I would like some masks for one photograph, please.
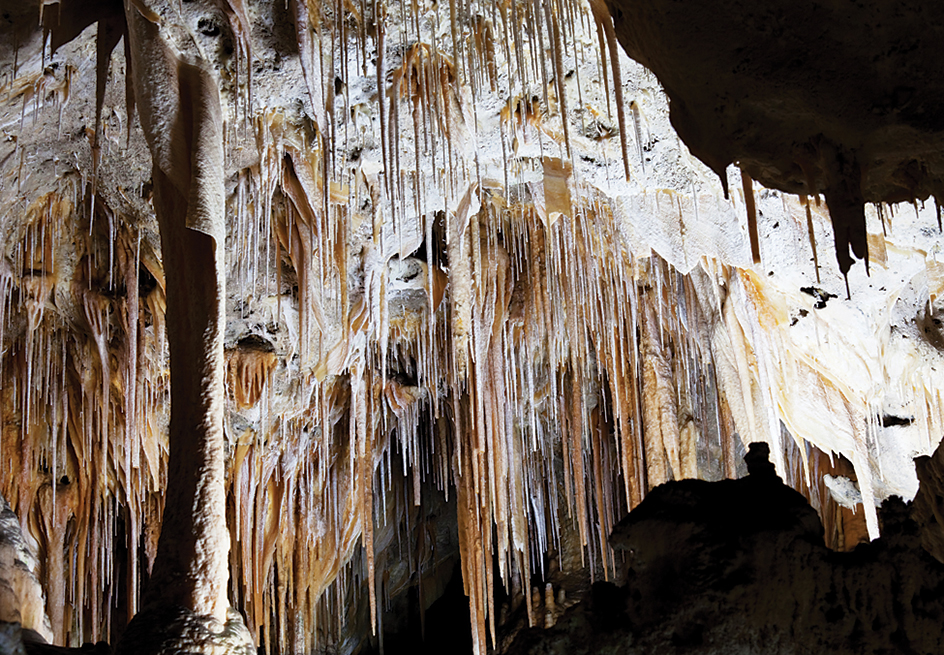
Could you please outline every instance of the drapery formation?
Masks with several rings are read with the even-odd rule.
[[[133,104],[105,84],[93,101],[103,118],[78,123],[76,84],[93,73],[66,65],[12,81],[8,104],[82,135],[80,160],[40,194],[31,185],[29,164],[15,172],[28,206],[15,205],[23,220],[3,224],[12,245],[1,269],[4,491],[43,554],[49,611],[57,643],[114,636],[144,604],[185,605],[222,623],[231,602],[261,644],[304,651],[383,628],[385,606],[413,581],[432,595],[458,552],[477,650],[494,641],[502,613],[494,593],[502,584],[538,624],[546,621],[529,586],[558,567],[605,579],[619,565],[605,539],[617,519],[668,478],[733,476],[743,439],[771,442],[773,462],[828,513],[840,512],[820,480],[828,458],[808,445],[843,454],[866,499],[869,528],[878,529],[870,498],[908,491],[909,479],[876,443],[890,404],[879,391],[890,376],[900,381],[901,451],[930,452],[940,419],[940,382],[915,341],[890,339],[898,298],[912,304],[908,284],[938,289],[943,278],[933,262],[901,235],[930,225],[927,211],[915,218],[869,213],[875,281],[897,261],[909,282],[881,276],[891,299],[856,323],[839,315],[837,272],[806,263],[827,234],[825,207],[757,189],[752,248],[745,230],[746,195],[727,202],[701,166],[675,147],[655,81],[618,56],[607,15],[572,2],[405,4],[238,3],[128,3],[117,12],[106,2],[87,15],[45,13],[49,29],[80,21],[54,42],[65,58],[90,20],[99,18],[100,79],[122,67],[114,29],[125,35],[124,78],[134,82]],[[455,527],[435,529],[431,505],[448,507]],[[858,348],[862,334],[890,343],[889,348]],[[25,146],[11,146],[11,161],[29,161]],[[396,567],[394,552],[408,552],[408,566]]]

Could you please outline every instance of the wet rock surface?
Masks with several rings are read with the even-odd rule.
[[[711,483],[693,480],[666,483],[656,489],[612,531],[611,544],[624,552],[629,567],[623,586],[597,582],[588,599],[570,608],[551,630],[534,629],[522,633],[506,653],[812,653],[938,653],[944,645],[944,600],[944,567],[920,547],[917,525],[909,518],[907,506],[898,499],[887,500],[882,507],[883,537],[847,553],[836,553],[824,547],[818,517],[799,494],[783,485],[756,444],[747,457],[751,472],[745,478]]]

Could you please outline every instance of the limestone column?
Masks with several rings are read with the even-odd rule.
[[[118,652],[153,653],[188,652],[211,653],[255,653],[252,640],[239,615],[229,607],[227,596],[229,540],[225,514],[223,343],[225,287],[224,273],[225,207],[222,110],[217,80],[195,35],[170,30],[170,4],[160,1],[125,0],[135,97],[153,163],[154,205],[160,230],[167,299],[166,321],[170,353],[171,402],[169,471],[162,528],[152,577],[146,590],[142,610],[132,621],[118,646]],[[212,2],[189,2],[188,11],[216,15],[219,10]]]

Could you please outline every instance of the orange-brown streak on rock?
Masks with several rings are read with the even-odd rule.
[[[471,628],[475,655],[484,655],[487,649],[485,628],[486,624],[486,601],[483,595],[487,592],[484,568],[486,555],[481,514],[481,498],[487,497],[487,483],[482,482],[476,472],[475,460],[478,456],[472,428],[470,424],[471,404],[468,396],[455,396],[453,401],[457,441],[461,440],[457,448],[456,471],[457,503],[460,556],[465,594],[469,597]]]
[[[277,363],[277,358],[274,352],[247,348],[238,348],[228,352],[226,358],[226,385],[238,408],[243,409],[254,406],[260,399],[265,389],[268,378]]]
[[[594,494],[596,503],[597,521],[597,528],[600,552],[605,576],[608,581],[610,572],[607,539],[612,527],[611,508],[606,507],[604,491],[604,483],[606,479],[602,461],[603,439],[606,435],[606,427],[599,405],[592,410],[590,418],[591,443],[594,481]]]
[[[299,297],[299,326],[300,354],[303,367],[311,365],[312,317],[317,324],[319,330],[318,349],[315,359],[321,359],[322,340],[321,335],[326,325],[321,300],[316,294],[316,282],[313,278],[312,261],[320,262],[324,253],[323,248],[315,248],[315,240],[323,232],[319,214],[315,208],[322,206],[317,198],[311,198],[310,192],[322,195],[324,190],[317,187],[316,176],[307,174],[297,158],[286,155],[283,165],[282,189],[291,200],[293,210],[285,211],[285,222],[275,223],[277,237],[289,256],[298,277]],[[318,282],[323,284],[323,275],[319,275]],[[302,181],[302,177],[306,177],[307,185]]]
[[[128,616],[133,616],[137,611],[137,599],[139,584],[137,548],[140,532],[140,518],[142,514],[139,498],[132,490],[142,486],[141,476],[135,477],[135,472],[140,473],[140,445],[142,436],[139,431],[138,390],[138,373],[140,349],[139,328],[140,319],[139,304],[139,236],[132,245],[130,233],[122,231],[118,253],[120,267],[124,272],[125,295],[122,315],[125,338],[121,354],[123,379],[123,417],[125,426],[123,447],[124,455],[123,485],[128,503],[126,515],[129,526],[127,537],[128,552],[136,555],[128,558],[129,588],[127,592]]]
[[[580,545],[585,548],[588,544],[589,530],[587,510],[586,483],[583,454],[583,443],[586,427],[584,405],[582,376],[579,365],[571,369],[569,394],[570,402],[568,407],[571,430],[564,438],[570,438],[570,461],[574,482],[576,509],[576,518],[580,540]]]
[[[754,264],[760,264],[761,260],[755,200],[753,186],[753,182],[750,176],[746,171],[742,170],[741,175],[746,210],[752,257]]]
[[[40,513],[42,518],[42,525],[46,538],[46,575],[47,607],[56,643],[67,644],[69,626],[66,622],[68,605],[66,591],[68,578],[66,574],[66,539],[68,522],[74,516],[78,501],[76,485],[72,484],[63,487],[59,486],[54,497],[52,485],[46,485],[41,488],[39,494]]]

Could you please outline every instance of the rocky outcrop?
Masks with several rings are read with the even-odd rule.
[[[912,516],[920,528],[921,542],[924,548],[940,561],[944,562],[944,450],[939,446],[932,456],[920,456],[915,460],[920,486],[913,503]]]
[[[750,653],[767,655],[818,652],[841,653],[938,653],[944,646],[944,567],[920,547],[917,527],[909,517],[906,505],[896,498],[883,504],[883,537],[847,553],[832,552],[823,545],[819,517],[799,494],[782,483],[767,460],[767,445],[754,444],[747,458],[750,474],[743,479],[714,482],[687,480],[662,484],[614,528],[610,542],[628,558],[628,571],[624,586],[596,583],[588,600],[573,606],[551,630],[534,629],[519,636],[507,653]]]

